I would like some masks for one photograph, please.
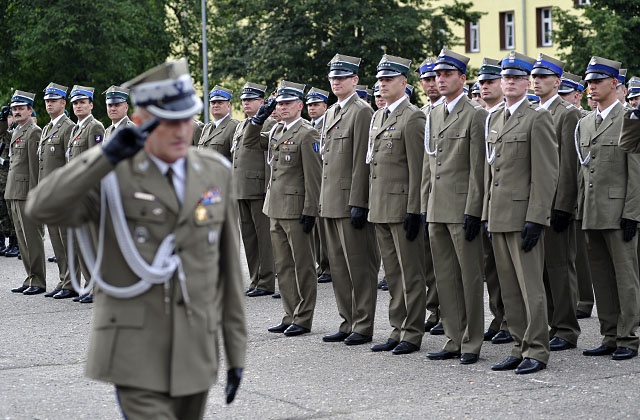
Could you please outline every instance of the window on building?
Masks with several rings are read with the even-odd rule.
[[[574,6],[578,7],[581,6],[585,6],[590,5],[590,0],[574,0]]]
[[[515,49],[515,23],[514,14],[513,10],[508,12],[502,12],[499,14],[500,24],[500,48],[504,50],[511,50]]]
[[[536,8],[537,36],[537,46],[542,47],[553,46],[552,37],[552,12],[550,6],[545,8]]]
[[[480,52],[479,37],[479,22],[465,22],[465,48],[466,52]]]

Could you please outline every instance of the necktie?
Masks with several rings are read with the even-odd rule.
[[[389,109],[385,109],[383,113],[382,122],[382,124],[384,124],[389,116],[390,115],[390,111]]]
[[[504,122],[506,123],[509,119],[511,115],[510,111],[508,110],[510,109],[506,109],[504,115]]]
[[[445,118],[449,116],[449,111],[448,104],[445,100],[444,104]]]
[[[79,130],[79,125],[75,125],[72,130],[71,137],[72,139],[75,138],[76,135],[78,130]]]
[[[340,105],[336,105],[334,112],[334,119],[337,118],[337,117],[341,110],[341,106]]]
[[[595,127],[597,131],[599,127],[603,121],[603,119],[601,115],[599,113],[596,117],[595,122]]]

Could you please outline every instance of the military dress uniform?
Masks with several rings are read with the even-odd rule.
[[[215,151],[221,154],[231,161],[231,147],[235,131],[239,123],[236,119],[232,118],[230,113],[218,121],[212,121],[204,125],[200,138],[197,144],[197,148],[207,148]],[[217,101],[230,101],[232,92],[219,86],[215,86],[209,94],[210,102]]]
[[[11,139],[12,135],[9,129],[7,119],[0,119],[0,235],[2,238],[2,242],[0,242],[0,256],[3,256],[10,249],[17,245],[17,241],[15,237],[15,230],[10,215],[9,207],[4,197],[7,182],[9,166],[9,152]],[[9,244],[5,246],[4,238],[9,238]]]
[[[98,120],[93,117],[93,115],[89,115],[82,120],[78,122],[71,132],[71,136],[68,144],[67,153],[67,161],[69,161],[90,148],[96,145],[101,144],[104,139],[105,131],[103,124]],[[81,99],[88,99],[93,101],[94,88],[75,85],[71,90],[70,99],[72,103]]]
[[[127,115],[123,119],[116,123],[111,125],[105,129],[104,138],[104,142],[108,141],[110,137],[112,137],[115,132],[120,129],[126,127],[135,127],[135,125]]]
[[[106,105],[128,102],[130,90],[121,86],[111,85],[104,93],[106,97]],[[111,125],[105,129],[103,144],[109,140],[117,130],[126,127],[135,127],[135,125],[126,114],[123,118],[118,121],[112,121]]]

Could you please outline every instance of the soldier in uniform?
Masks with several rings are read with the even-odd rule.
[[[327,252],[327,247],[324,223],[319,219],[314,227],[313,234],[313,244],[317,275],[318,275],[318,283],[327,283],[332,281],[329,259]],[[311,125],[321,134],[326,119],[325,116],[328,104],[329,92],[313,87],[312,87],[305,97],[307,108],[307,112],[311,119]]]
[[[629,80],[628,84],[628,88],[627,99],[628,103],[631,108],[637,108],[640,103],[640,78],[634,76]]]
[[[105,130],[101,122],[93,117],[92,113],[93,107],[93,102],[94,88],[75,85],[70,94],[70,100],[72,104],[74,113],[78,119],[76,126],[72,130],[67,152],[67,161],[71,160],[95,145],[101,144],[104,138]]]
[[[563,72],[560,86],[558,89],[558,93],[562,99],[571,104],[572,104],[581,111],[581,116],[584,116],[589,112],[581,108],[581,103],[584,90],[584,86],[581,77],[567,72]]]
[[[328,109],[321,138],[322,176],[320,199],[320,216],[326,232],[329,259],[333,273],[333,287],[339,314],[342,320],[337,332],[323,337],[324,342],[343,342],[347,345],[359,345],[371,342],[373,334],[377,291],[377,277],[380,264],[380,256],[375,237],[374,226],[367,221],[369,202],[369,167],[365,161],[367,152],[368,134],[373,109],[356,93],[360,58],[340,54],[336,54],[329,63],[329,81],[337,102]]]
[[[444,48],[440,53],[434,65],[439,92],[445,100],[430,112],[426,125],[424,144],[425,150],[423,165],[430,165],[427,178],[422,179],[423,189],[428,191],[426,215],[444,331],[448,339],[441,351],[427,354],[430,360],[443,360],[459,358],[461,364],[472,364],[478,361],[483,340],[484,300],[482,270],[483,259],[482,240],[478,236],[480,232],[484,191],[484,124],[487,114],[483,107],[466,96],[463,90],[469,58]]]
[[[46,278],[44,248],[44,236],[43,225],[34,220],[25,213],[25,203],[28,192],[38,184],[39,164],[37,153],[42,131],[31,119],[31,115],[35,94],[28,92],[16,90],[11,99],[10,105],[14,119],[18,123],[12,134],[9,153],[10,164],[4,197],[8,204],[14,225],[22,260],[27,276],[22,285],[12,289],[12,292],[33,295],[46,292]]]
[[[192,148],[192,116],[203,107],[192,86],[185,59],[175,62],[167,62],[137,77],[124,85],[131,88],[136,109],[132,117],[139,126],[146,121],[144,129],[126,127],[116,132],[103,147],[94,147],[46,179],[42,186],[29,197],[28,214],[41,222],[76,227],[88,224],[84,237],[97,237],[98,230],[104,233],[103,241],[93,245],[104,251],[96,293],[94,317],[86,373],[92,378],[114,383],[123,417],[133,419],[158,418],[203,418],[209,388],[216,381],[218,365],[218,335],[222,334],[228,366],[227,403],[233,400],[241,379],[246,350],[246,333],[236,218],[229,164],[219,156]],[[100,221],[101,188],[107,198],[106,220]],[[128,244],[119,245],[115,230],[129,237]]]
[[[486,159],[489,166],[487,171],[483,220],[488,220],[488,229],[491,234],[497,269],[509,330],[515,340],[511,355],[501,362],[492,366],[492,370],[514,370],[518,374],[531,374],[547,367],[549,355],[549,341],[546,300],[543,279],[544,257],[544,226],[549,226],[552,204],[558,177],[558,148],[551,115],[548,111],[529,103],[525,97],[530,84],[529,77],[536,60],[513,51],[502,62],[502,87],[506,100],[505,107],[491,114],[487,123]]]
[[[490,341],[494,344],[505,344],[513,341],[504,314],[504,306],[496,266],[495,257],[489,234],[483,225],[483,235],[484,273],[489,299],[489,307],[494,318],[484,333],[484,341]],[[504,108],[504,96],[501,85],[501,61],[485,57],[479,70],[478,81],[481,91],[482,98],[486,104],[485,108],[489,115]]]
[[[381,95],[379,89],[379,84],[377,81],[374,87],[374,101],[377,109],[380,109],[385,107],[386,106],[386,102],[382,96]]]
[[[272,167],[263,211],[270,219],[270,230],[280,291],[285,314],[280,324],[270,327],[268,331],[274,333],[283,333],[287,336],[298,336],[311,331],[317,293],[317,282],[310,236],[318,213],[318,203],[321,171],[319,149],[319,133],[305,120],[300,117],[304,103],[304,85],[283,80],[277,91],[276,103],[281,120],[268,134],[257,135],[273,108],[272,102],[268,105],[263,105],[246,128],[252,139],[246,146],[268,150],[268,163]]]
[[[540,98],[540,106],[551,113],[558,145],[559,167],[558,183],[551,214],[550,227],[546,229],[544,237],[545,259],[544,280],[547,297],[550,344],[550,351],[558,351],[575,348],[580,334],[580,328],[576,315],[578,298],[577,285],[577,276],[575,264],[576,254],[576,237],[573,216],[578,198],[577,165],[574,141],[575,126],[581,117],[579,110],[559,97],[558,92],[564,67],[564,62],[540,53],[532,71],[535,92]]]
[[[381,96],[385,99],[387,106],[377,111],[372,118],[366,162],[370,164],[369,221],[375,224],[376,233],[391,297],[389,305],[389,318],[392,330],[387,342],[372,346],[372,351],[391,351],[395,354],[408,354],[419,350],[424,333],[426,298],[426,276],[424,262],[424,236],[421,231],[420,198],[425,120],[425,114],[409,102],[405,91],[411,60],[385,54],[378,65],[376,77],[380,85]]]
[[[576,144],[585,190],[582,204],[583,212],[582,228],[586,231],[595,297],[601,333],[603,337],[601,346],[583,351],[586,356],[611,355],[612,360],[626,360],[637,356],[639,340],[635,332],[640,318],[640,287],[638,273],[637,240],[637,224],[640,219],[640,185],[637,181],[640,177],[640,156],[623,152],[618,146],[624,112],[623,106],[616,97],[617,76],[621,63],[593,56],[587,68],[585,77],[593,98],[598,104],[596,110],[581,120],[576,131]]]
[[[3,106],[0,112],[0,256],[16,257],[19,254],[16,236],[8,205],[4,198],[9,168],[9,153],[13,121],[13,117],[9,106]],[[8,240],[8,244],[4,242],[6,237]]]
[[[269,218],[262,212],[266,190],[266,181],[269,177],[270,169],[267,164],[265,154],[262,150],[249,148],[246,143],[251,142],[251,136],[259,137],[260,133],[247,133],[247,128],[250,124],[250,120],[264,103],[266,86],[248,82],[244,86],[241,93],[241,99],[243,110],[247,118],[238,125],[234,134],[232,146],[233,162],[232,172],[236,199],[238,200],[240,229],[250,277],[250,284],[246,294],[250,297],[273,295],[275,287],[275,276],[274,261],[269,229]],[[262,129],[268,132],[275,124],[275,120],[270,118],[265,120]],[[254,144],[259,139],[253,139]]]
[[[482,106],[482,107],[486,109],[486,104],[482,98],[481,93],[480,86],[479,82],[475,82],[472,87],[471,91],[472,99]]]
[[[197,145],[200,148],[208,148],[221,154],[231,161],[231,146],[236,128],[239,122],[231,117],[231,106],[230,102],[233,91],[217,85],[209,92],[210,113],[213,120],[203,127],[202,133]]]
[[[112,123],[105,131],[104,138],[104,142],[108,141],[111,136],[119,129],[126,127],[133,127],[136,125],[128,118],[128,113],[129,107],[127,101],[129,97],[129,89],[119,86],[113,85],[104,92],[102,93],[106,95],[107,114]]]
[[[371,97],[370,90],[367,85],[357,85],[356,88],[356,93],[365,103],[370,104]]]
[[[425,332],[429,332],[433,335],[444,335],[444,329],[440,320],[440,314],[439,301],[433,264],[432,253],[428,236],[428,228],[426,224],[426,215],[428,199],[428,183],[423,183],[421,188],[421,209],[424,225],[425,223],[425,239],[424,243],[425,247],[424,261],[425,267],[427,292],[426,301],[426,308],[429,314],[425,322],[424,328]],[[444,98],[440,93],[437,87],[436,80],[436,74],[434,70],[435,62],[432,57],[427,57],[420,65],[417,70],[421,87],[429,100],[429,102],[421,108],[428,119],[433,108],[443,102]],[[423,163],[423,168],[422,179],[430,178],[430,166]]]
[[[629,109],[629,107],[626,101],[627,92],[626,81],[626,77],[627,69],[620,69],[617,78],[618,82],[616,88],[616,96],[622,105],[623,104],[624,108]]]

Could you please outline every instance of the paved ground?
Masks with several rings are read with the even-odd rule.
[[[348,347],[342,344],[322,343],[321,336],[336,331],[339,323],[331,284],[320,284],[314,326],[311,334],[293,338],[267,333],[267,327],[279,323],[282,313],[281,302],[270,297],[248,298],[249,354],[244,379],[236,401],[230,406],[223,405],[223,381],[211,389],[206,418],[246,419],[381,419],[402,417],[433,419],[556,418],[597,419],[640,418],[640,359],[615,363],[607,358],[588,358],[581,355],[582,349],[599,345],[598,323],[595,317],[580,321],[583,330],[578,349],[552,354],[548,370],[532,375],[519,376],[511,372],[492,372],[489,367],[507,356],[511,346],[486,344],[482,349],[481,360],[475,365],[463,366],[455,361],[427,361],[425,353],[440,350],[444,337],[426,335],[420,352],[403,356],[370,352],[368,346]],[[0,257],[0,311],[2,318],[0,333],[0,419],[114,419],[119,417],[112,386],[87,379],[83,375],[92,305],[47,299],[41,295],[30,297],[11,293],[10,289],[21,284],[24,270],[19,260]],[[389,333],[387,316],[389,293],[379,292],[374,343],[385,341]],[[48,262],[49,289],[56,283],[57,267]],[[53,255],[47,241],[47,255]]]

